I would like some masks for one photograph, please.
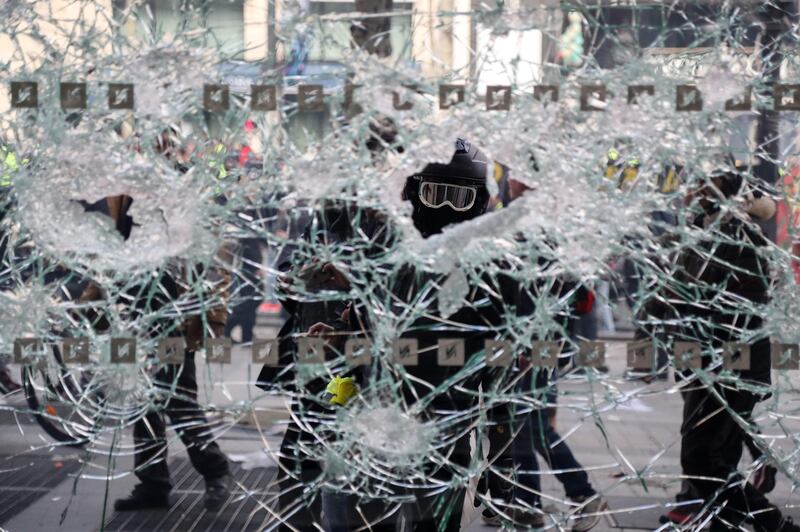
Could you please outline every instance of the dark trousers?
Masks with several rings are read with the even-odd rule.
[[[257,311],[261,301],[248,299],[238,304],[229,315],[224,333],[226,337],[230,337],[231,332],[236,325],[241,325],[241,341],[244,343],[252,342],[254,328],[256,324]]]
[[[631,310],[635,310],[636,300],[639,293],[639,289],[641,274],[640,266],[632,259],[625,259],[623,266],[623,287],[627,304]]]
[[[516,479],[519,485],[514,487],[515,497],[531,506],[541,507],[541,480],[538,461],[535,450],[536,441],[540,439],[533,432],[538,428],[533,422],[533,418],[539,411],[525,414],[511,420],[508,432],[512,435],[516,433],[511,446],[511,455],[516,475]]]
[[[558,480],[562,485],[568,498],[592,497],[596,492],[589,481],[587,474],[566,443],[549,423],[549,416],[545,410],[537,410],[520,416],[521,427],[512,424],[491,427],[489,458],[500,455],[494,462],[494,468],[507,475],[509,461],[516,470],[517,481],[521,486],[515,488],[498,474],[491,472],[486,473],[488,482],[487,487],[493,498],[501,498],[510,502],[509,491],[516,491],[515,497],[533,506],[540,506],[541,479],[536,454],[541,455]],[[507,441],[515,434],[513,441],[509,446]]]
[[[167,452],[166,427],[163,416],[164,412],[169,418],[170,424],[179,435],[186,448],[193,467],[207,480],[217,479],[229,473],[228,460],[212,437],[205,415],[197,403],[197,385],[194,352],[186,351],[183,365],[167,365],[156,374],[156,386],[165,392],[167,398],[164,404],[149,413],[134,424],[135,455],[135,473],[142,484],[165,495],[169,493],[172,487],[167,462]],[[169,392],[175,384],[175,392]]]
[[[317,461],[318,453],[314,448],[319,446],[315,435],[303,430],[294,421],[290,421],[281,443],[277,481],[279,492],[279,514],[281,518],[280,531],[297,530],[306,531],[319,530],[318,526],[322,525],[322,506],[321,491],[317,485],[322,475],[321,464]],[[319,429],[319,425],[313,422],[314,412],[320,408],[310,401],[301,401],[303,404],[293,404],[292,409],[295,416],[302,417],[306,423],[310,424],[313,430]]]
[[[430,476],[442,482],[453,482],[448,490],[443,492],[438,489],[422,489],[414,490],[416,503],[412,506],[411,516],[412,530],[420,532],[434,531],[447,532],[455,532],[460,531],[463,508],[466,492],[466,486],[456,481],[469,465],[470,461],[470,452],[469,435],[464,435],[451,447],[447,465],[438,468]]]
[[[243,261],[239,277],[236,280],[234,294],[241,299],[229,315],[225,330],[225,336],[229,337],[232,330],[236,325],[240,325],[242,330],[242,343],[250,343],[253,338],[253,330],[256,323],[257,310],[261,302],[262,296],[262,282],[259,271],[262,260],[261,243],[256,239],[243,239],[239,245],[238,253]]]
[[[489,428],[489,460],[502,474],[510,462],[520,486],[514,487],[496,473],[486,472],[481,480],[487,479],[485,485],[492,497],[508,500],[509,492],[513,490],[515,497],[533,506],[540,506],[541,481],[536,453],[541,455],[564,488],[567,498],[592,497],[595,492],[584,469],[574,456],[568,445],[550,424],[549,408],[539,409],[524,413],[518,413],[516,404],[490,409],[489,418],[497,424]],[[529,372],[519,383],[516,391],[521,394],[541,395],[551,404],[556,402],[555,386],[547,372],[539,371],[534,375]]]
[[[507,506],[517,499],[533,507],[541,506],[540,493],[541,485],[538,461],[534,449],[534,441],[537,439],[534,434],[535,427],[532,422],[533,413],[517,413],[516,404],[492,408],[489,412],[489,419],[495,424],[490,426],[488,432],[489,446],[487,459],[491,466],[482,474],[479,485],[479,492],[487,494],[493,499],[491,510],[508,515]],[[507,479],[513,479],[517,485]]]
[[[711,530],[728,530],[723,520],[736,527],[740,525],[748,514],[754,511],[753,524],[758,532],[776,532],[780,527],[782,515],[768,500],[739,474],[738,467],[747,433],[736,421],[727,408],[748,420],[756,403],[755,395],[745,391],[725,389],[716,385],[715,389],[723,399],[724,405],[707,387],[700,387],[685,392],[684,399],[683,421],[681,429],[681,463],[684,473],[691,477],[705,477],[690,479],[692,490],[714,508],[722,508]]]
[[[476,496],[475,505],[478,506],[480,500],[477,495],[482,494],[503,502],[500,503],[494,502],[494,506],[500,506],[496,509],[505,512],[505,505],[513,502],[515,486],[506,479],[512,478],[515,468],[514,451],[511,431],[512,429],[507,422],[501,421],[502,411],[506,411],[506,407],[495,407],[488,412],[489,419],[498,424],[489,426],[487,430],[488,434],[489,446],[487,458],[489,466],[481,475]],[[538,491],[539,485],[529,486]],[[535,454],[533,455],[534,464],[536,462]],[[478,433],[478,438],[482,437]]]
[[[469,434],[459,438],[448,448],[441,451],[443,455],[448,457],[446,463],[441,465],[430,462],[424,466],[427,471],[425,483],[430,485],[439,484],[436,488],[421,487],[417,488],[411,487],[398,489],[395,485],[389,489],[395,495],[407,494],[413,496],[413,502],[401,504],[400,509],[382,521],[378,521],[379,517],[386,514],[393,504],[385,501],[369,501],[361,504],[359,509],[369,523],[377,523],[370,528],[377,532],[394,532],[402,519],[406,522],[406,528],[418,532],[458,532],[461,528],[461,522],[467,486],[459,481],[470,462],[470,453]],[[359,526],[364,526],[364,520],[359,520]]]
[[[460,530],[466,487],[457,482],[470,462],[469,435],[458,439],[450,448],[443,451],[448,458],[447,463],[443,465],[426,464],[426,484],[438,484],[442,486],[433,489],[426,487],[398,486],[396,482],[384,488],[387,498],[371,500],[343,493],[329,492],[324,494],[323,501],[326,529],[332,532],[347,532],[359,529],[375,532],[394,532],[402,525],[404,530],[412,530],[418,532],[456,532]],[[413,502],[388,501],[392,497],[401,495],[413,498]]]
[[[542,456],[550,469],[555,472],[556,477],[564,488],[566,496],[571,499],[583,497],[591,497],[596,493],[589,481],[587,473],[576,459],[566,442],[561,440],[560,436],[551,425],[549,416],[545,410],[536,410],[529,415],[523,430],[517,437],[515,441],[515,447],[519,449],[516,454],[526,452],[533,454],[532,448]]]

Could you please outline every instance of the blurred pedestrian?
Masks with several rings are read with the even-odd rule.
[[[572,531],[587,532],[598,523],[608,504],[593,488],[583,467],[578,463],[568,445],[555,430],[554,422],[557,394],[555,381],[558,364],[552,369],[531,366],[530,351],[516,361],[523,374],[515,390],[520,396],[537,400],[545,405],[527,412],[517,413],[521,406],[514,404],[492,408],[489,416],[493,423],[489,427],[489,460],[496,464],[482,475],[482,491],[512,507],[522,501],[530,508],[505,512],[503,508],[486,506],[482,514],[485,523],[499,527],[507,520],[518,526],[541,527],[545,526],[544,511],[541,505],[541,482],[536,452],[541,455],[564,487],[567,497],[574,503]],[[511,302],[521,316],[534,314],[538,299],[547,293],[572,302],[569,311],[554,317],[563,332],[569,331],[570,317],[591,313],[594,302],[593,294],[578,284],[559,278],[548,284],[546,270],[554,265],[541,257],[538,262],[542,272],[539,282],[521,286],[515,301]],[[532,188],[517,180],[508,179],[508,197],[503,204],[507,206]],[[538,340],[563,341],[563,333],[555,332]],[[507,481],[499,473],[511,474],[511,470],[516,471],[514,484]],[[553,254],[545,252],[540,257]]]
[[[240,342],[245,343],[252,343],[254,330],[256,324],[257,312],[262,300],[264,291],[264,284],[262,275],[264,270],[262,251],[265,243],[265,238],[256,234],[267,229],[263,225],[263,209],[251,204],[250,208],[244,209],[240,214],[246,219],[252,220],[250,230],[253,234],[243,238],[238,239],[235,250],[237,267],[232,289],[232,295],[237,302],[230,311],[225,329],[225,336],[230,337],[234,328],[238,326],[241,331]]]

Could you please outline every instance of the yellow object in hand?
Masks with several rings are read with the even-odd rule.
[[[326,390],[332,396],[329,401],[332,404],[343,406],[354,396],[358,393],[358,389],[357,385],[352,377],[343,377],[335,376],[328,384]]]

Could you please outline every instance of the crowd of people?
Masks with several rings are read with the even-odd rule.
[[[767,242],[756,222],[774,216],[775,202],[759,191],[748,191],[741,169],[732,164],[717,169],[689,189],[678,208],[690,214],[690,226],[706,230],[698,244],[678,251],[667,264],[635,257],[631,264],[640,284],[659,287],[635,294],[644,300],[634,302],[636,335],[670,345],[682,340],[701,344],[703,372],[680,371],[684,409],[681,431],[681,465],[686,479],[677,500],[702,500],[701,504],[678,506],[663,518],[681,525],[708,515],[713,530],[727,530],[750,524],[760,531],[787,531],[799,528],[763,495],[774,487],[775,468],[767,465],[755,479],[745,479],[737,470],[745,442],[759,461],[765,456],[749,433],[756,431],[751,415],[756,404],[768,395],[770,383],[769,339],[756,335],[750,347],[752,366],[722,377],[710,356],[728,342],[751,336],[761,328],[760,317],[741,312],[741,303],[766,304],[770,280],[768,265],[759,251]],[[482,504],[485,522],[538,528],[549,524],[542,506],[537,451],[555,472],[572,504],[571,530],[583,531],[595,527],[607,505],[549,419],[555,371],[530,364],[530,346],[521,348],[509,373],[487,366],[472,372],[437,366],[432,356],[402,371],[400,401],[405,405],[418,405],[421,416],[448,427],[449,443],[422,466],[427,479],[437,479],[433,486],[410,480],[401,489],[388,479],[377,480],[388,497],[375,499],[350,494],[335,513],[326,511],[324,490],[315,490],[326,478],[318,451],[326,437],[319,392],[330,391],[323,380],[294,391],[293,418],[280,450],[281,518],[289,530],[327,521],[333,529],[349,530],[362,526],[392,530],[404,517],[414,530],[459,530],[466,486],[457,481],[474,458],[469,443],[470,429],[477,428],[489,439],[488,462],[476,502]],[[258,386],[269,391],[282,379],[294,384],[298,337],[308,334],[331,338],[326,347],[336,352],[336,338],[375,334],[375,302],[388,297],[396,310],[411,305],[425,307],[399,337],[416,340],[420,352],[435,351],[437,342],[457,330],[465,339],[465,361],[483,352],[485,339],[503,335],[504,326],[521,316],[532,315],[543,294],[557,295],[570,304],[555,319],[561,324],[537,340],[563,340],[574,332],[574,318],[592,310],[594,296],[576,280],[546,275],[552,256],[540,244],[533,254],[516,251],[513,257],[538,264],[541,280],[520,283],[511,264],[498,264],[498,273],[472,272],[469,296],[453,315],[443,315],[435,302],[445,277],[406,265],[385,283],[386,292],[364,301],[348,301],[350,283],[358,283],[357,268],[343,275],[332,262],[318,265],[321,276],[342,298],[322,301],[287,295],[290,318],[281,332],[281,365],[262,370]],[[425,239],[485,214],[490,200],[485,184],[486,164],[475,147],[459,139],[452,161],[446,165],[432,163],[408,179],[402,196],[412,204],[414,226]],[[367,254],[376,264],[392,233],[377,213],[353,215],[360,210],[352,205],[331,205],[324,210],[317,227],[340,226],[334,241],[354,239],[354,232],[367,236],[374,247]],[[538,406],[523,407],[510,400],[491,407],[486,425],[475,424],[467,413],[476,411],[478,390],[498,390],[506,385]],[[661,213],[652,214],[658,243],[668,247],[675,221]],[[376,373],[392,369],[347,370],[356,390],[376,387]],[[510,185],[507,203],[526,191],[519,181]],[[743,212],[723,208],[733,198],[744,199]],[[394,503],[388,494],[411,494],[410,503]],[[463,425],[448,422],[453,413],[461,413]],[[667,168],[664,174],[673,180],[679,169]],[[632,172],[621,171],[621,186]]]
[[[279,453],[277,516],[282,529],[375,530],[460,530],[471,464],[482,463],[476,501],[487,524],[539,528],[547,525],[537,454],[554,470],[570,502],[570,529],[584,532],[596,526],[608,505],[557,430],[553,421],[559,361],[569,359],[577,339],[592,338],[580,326],[581,317],[598,311],[596,290],[559,270],[553,242],[516,235],[508,258],[495,260],[489,268],[466,267],[467,291],[455,308],[445,312],[440,295],[449,275],[410,264],[395,265],[387,256],[400,236],[386,214],[346,199],[332,199],[302,210],[303,215],[257,212],[250,219],[284,219],[281,236],[296,243],[273,259],[283,272],[276,284],[285,319],[279,333],[279,361],[263,367],[255,386],[292,397],[291,416]],[[669,262],[629,256],[629,275],[648,290],[629,290],[638,339],[657,339],[664,345],[685,340],[701,344],[705,355],[719,351],[723,343],[750,338],[751,369],[719,375],[710,356],[702,356],[702,371],[679,371],[684,406],[681,427],[681,467],[685,479],[677,501],[700,499],[703,503],[670,512],[666,518],[683,525],[701,514],[710,516],[713,531],[735,529],[746,523],[763,532],[800,530],[765,498],[776,476],[752,482],[737,471],[745,443],[757,459],[763,460],[751,414],[770,391],[769,339],[759,335],[760,317],[740,311],[742,303],[765,304],[769,287],[769,267],[759,250],[768,244],[755,220],[773,216],[775,203],[760,192],[747,192],[742,170],[732,165],[715,171],[689,190],[678,208],[690,213],[691,227],[705,229],[704,237],[688,248],[680,248]],[[254,237],[236,242],[240,266],[233,284],[222,274],[214,290],[236,290],[238,304],[230,310],[220,304],[178,326],[168,321],[153,323],[149,335],[184,338],[183,363],[165,365],[153,382],[165,395],[134,427],[136,475],[140,481],[129,496],[114,503],[119,512],[169,506],[171,483],[167,462],[166,415],[187,448],[192,465],[206,480],[205,508],[211,512],[221,509],[231,494],[229,461],[216,443],[197,397],[195,354],[206,338],[230,335],[235,326],[241,327],[241,342],[252,342],[256,310],[263,296],[262,266],[265,241]],[[366,475],[359,491],[350,484],[334,490],[323,459],[340,434],[329,425],[341,410],[385,405],[390,400],[440,432],[412,473],[403,468]],[[460,138],[449,163],[431,163],[407,179],[399,194],[411,204],[413,226],[425,240],[485,215],[492,201],[486,181],[488,162],[475,144]],[[344,364],[344,338],[383,340],[389,322],[398,339],[412,341],[419,356],[414,366],[379,357],[364,367]],[[126,295],[133,314],[154,314],[180,296],[186,285],[181,273],[167,272],[147,286],[128,287]],[[132,231],[131,197],[117,195],[86,206],[111,217],[124,239]],[[324,372],[299,375],[298,366],[308,339],[320,339],[327,365]],[[516,330],[514,326],[533,316],[544,299],[561,301],[546,331]],[[561,347],[556,365],[544,367],[530,362],[535,341],[555,342]],[[449,366],[437,363],[442,339],[463,339],[463,364]],[[487,341],[505,341],[514,346],[510,365],[484,363]],[[186,159],[168,134],[157,139],[157,152],[186,172]],[[667,248],[675,221],[654,213],[654,241]],[[608,177],[618,179],[621,188],[631,179],[633,164],[620,165],[610,152]],[[525,183],[509,179],[502,202],[506,207],[527,192]],[[78,301],[91,302],[107,297],[102,288],[89,281]],[[745,212],[724,209],[726,201],[747,193]],[[371,145],[396,150],[396,138],[378,135]],[[103,328],[103,315],[84,315],[97,328]],[[524,274],[531,263],[536,265],[537,278]],[[319,248],[335,260],[318,258]]]

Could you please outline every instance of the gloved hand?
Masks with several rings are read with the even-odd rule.
[[[353,378],[351,377],[344,377],[335,376],[328,384],[326,390],[332,397],[328,400],[332,404],[336,404],[344,407],[350,399],[358,393],[358,387]]]

